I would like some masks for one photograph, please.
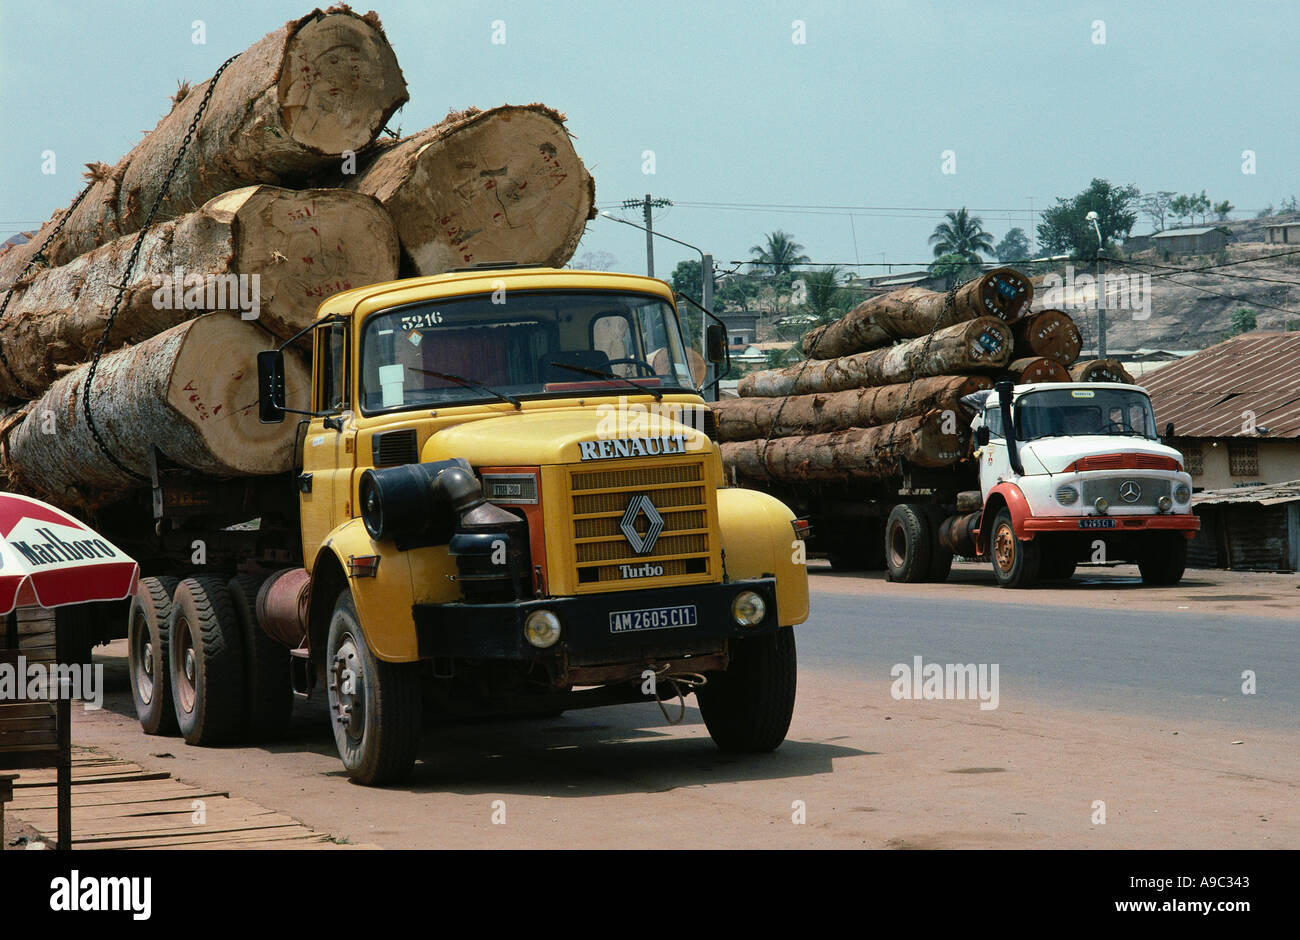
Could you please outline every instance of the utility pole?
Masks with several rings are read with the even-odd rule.
[[[1099,226],[1099,215],[1094,211],[1089,211],[1086,218],[1092,225],[1097,236],[1099,245],[1096,263],[1096,286],[1098,329],[1098,359],[1106,359],[1106,295],[1102,257],[1104,247],[1104,243]]]
[[[653,236],[652,209],[672,206],[671,200],[664,198],[655,198],[650,194],[645,194],[644,199],[630,199],[623,202],[623,208],[628,209],[640,207],[643,209],[644,227],[646,232],[647,276],[654,277]]]

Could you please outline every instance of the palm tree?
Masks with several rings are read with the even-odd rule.
[[[994,253],[994,243],[991,235],[984,231],[980,217],[969,216],[966,209],[963,207],[957,211],[945,213],[946,221],[938,223],[928,241],[934,246],[934,257],[938,258],[944,255],[957,254],[974,263],[982,263],[981,252],[989,254]]]
[[[802,253],[804,246],[794,241],[794,236],[781,230],[777,230],[765,236],[765,246],[752,246],[750,250],[754,257],[753,264],[757,267],[766,267],[775,275],[787,274],[794,265],[809,262],[808,256]]]
[[[839,283],[840,269],[835,265],[822,270],[801,275],[806,287],[806,311],[814,316],[818,325],[837,319],[843,312],[845,296]]]

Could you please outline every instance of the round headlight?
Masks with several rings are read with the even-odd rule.
[[[1062,485],[1056,492],[1057,501],[1061,504],[1067,506],[1073,505],[1079,499],[1079,492],[1074,486],[1068,485]]]
[[[1109,506],[1109,501],[1104,497],[1099,497],[1094,501],[1094,506],[1097,512],[1104,515],[1108,510]]]
[[[1180,503],[1185,503],[1189,501],[1191,496],[1191,489],[1186,483],[1179,483],[1176,487],[1174,493],[1175,500]]]
[[[1168,495],[1162,495],[1157,501],[1157,506],[1161,512],[1167,512],[1171,510],[1173,503],[1171,499]]]
[[[537,610],[529,614],[525,620],[524,629],[525,636],[528,642],[535,647],[543,649],[551,647],[561,638],[561,623],[559,618],[554,612],[547,610]]]
[[[761,622],[766,614],[766,605],[761,595],[751,591],[742,591],[734,598],[731,609],[733,618],[738,625],[745,626],[753,626]]]

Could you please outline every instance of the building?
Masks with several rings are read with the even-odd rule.
[[[1234,337],[1143,376],[1142,384],[1151,395],[1158,429],[1163,435],[1168,424],[1173,424],[1173,445],[1181,450],[1196,489],[1212,490],[1300,480],[1300,332],[1255,332]]]
[[[726,327],[729,344],[733,353],[738,350],[742,350],[757,341],[757,325],[760,313],[745,311],[729,311],[716,314]]]
[[[1300,245],[1300,220],[1284,223],[1272,224],[1264,226],[1264,242],[1271,244],[1285,244]]]
[[[1221,226],[1205,226],[1207,227],[1176,229],[1156,233],[1151,236],[1151,245],[1159,250],[1167,251],[1172,254],[1199,254],[1212,253],[1226,246],[1233,238],[1229,229]]]
[[[1128,236],[1123,240],[1122,247],[1125,252],[1131,254],[1149,249],[1152,245],[1152,241],[1153,235]]]
[[[1202,522],[1201,529],[1189,546],[1189,564],[1194,567],[1210,567],[1278,571],[1300,571],[1300,479],[1283,483],[1205,491],[1193,497],[1193,510]]]

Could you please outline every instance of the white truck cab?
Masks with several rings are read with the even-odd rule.
[[[1002,381],[994,390],[967,397],[977,409],[972,426],[975,435],[982,509],[962,519],[978,554],[989,557],[999,582],[1006,587],[1026,587],[1038,580],[1069,578],[1080,560],[1137,562],[1146,583],[1177,584],[1185,567],[1187,542],[1199,528],[1199,520],[1191,511],[1192,484],[1178,451],[1159,442],[1147,391],[1135,385],[1111,383],[1048,383],[1013,386]]]

